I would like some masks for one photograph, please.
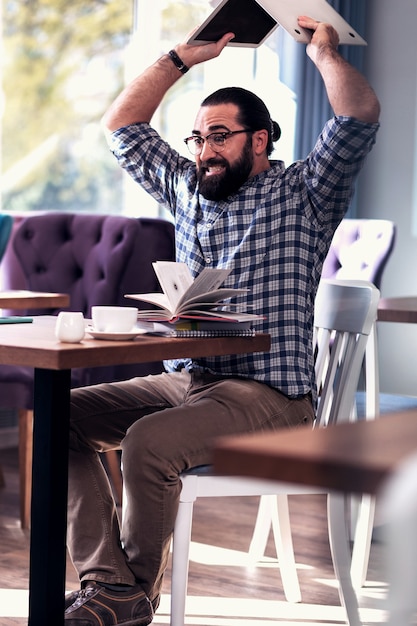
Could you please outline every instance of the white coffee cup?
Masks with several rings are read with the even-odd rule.
[[[135,307],[109,306],[93,306],[91,310],[93,330],[100,332],[117,333],[130,332],[135,327],[137,320],[138,309]]]
[[[84,338],[85,332],[85,320],[82,312],[70,312],[66,311],[58,313],[55,329],[55,335],[61,342],[76,343],[80,342]]]

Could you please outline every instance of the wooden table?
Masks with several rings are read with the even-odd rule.
[[[378,321],[405,323],[417,323],[417,296],[408,296],[406,297],[381,298],[378,307]]]
[[[214,453],[214,468],[220,474],[244,476],[296,483],[347,492],[376,494],[384,482],[405,458],[417,451],[417,410],[388,414],[374,420],[340,424],[318,429],[304,428],[270,433],[221,438],[217,443]]]
[[[43,308],[64,308],[69,306],[70,302],[70,298],[68,294],[41,292],[37,292],[25,290],[11,290],[7,291],[0,291],[0,309],[13,309],[20,310],[32,308],[34,309]]]
[[[90,367],[140,362],[159,361],[170,358],[208,356],[264,351],[270,348],[270,335],[258,335],[254,337],[182,338],[140,336],[132,341],[106,341],[87,338],[78,344],[59,343],[54,336],[54,320],[39,317],[31,324],[19,324],[0,327],[0,363],[11,365],[22,365],[35,367],[33,472],[31,524],[29,609],[29,626],[59,626],[64,623],[64,606],[66,539],[67,482],[68,470],[68,434],[69,426],[71,369],[75,367]]]
[[[4,290],[0,292],[0,309],[24,310],[31,308],[64,308],[69,306],[70,302],[70,298],[68,294],[41,292],[37,292],[26,290]],[[4,484],[4,476],[0,465],[0,486]],[[24,445],[25,442],[19,442],[19,445]]]

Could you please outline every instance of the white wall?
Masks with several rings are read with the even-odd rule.
[[[358,188],[358,217],[391,219],[397,224],[397,238],[394,251],[383,276],[382,296],[417,295],[417,45],[415,35],[417,20],[417,0],[363,0],[369,3],[370,13],[366,36],[368,43],[365,72],[380,99],[382,108],[381,126],[375,146],[361,175]],[[417,325],[381,323],[378,330],[381,374],[381,391],[417,396]]]

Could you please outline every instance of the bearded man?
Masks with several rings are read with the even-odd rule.
[[[68,548],[81,582],[81,589],[66,598],[65,626],[149,625],[158,606],[181,489],[180,473],[192,467],[209,463],[212,443],[216,436],[278,429],[313,424],[316,398],[312,348],[314,301],[323,263],[336,228],[348,208],[356,178],[376,138],[380,104],[364,76],[344,60],[338,52],[338,36],[332,26],[300,16],[299,24],[313,33],[307,51],[321,75],[334,112],[309,155],[286,168],[282,162],[269,160],[280,131],[260,97],[239,87],[221,89],[204,100],[185,142],[194,158],[185,158],[170,147],[149,124],[166,91],[194,65],[217,57],[234,35],[230,32],[215,43],[194,47],[184,42],[159,59],[123,90],[103,118],[110,146],[121,166],[147,191],[170,210],[175,221],[177,261],[186,263],[194,277],[206,267],[231,269],[225,286],[248,290],[237,298],[237,306],[263,315],[253,329],[271,334],[271,352],[170,361],[164,374],[74,390],[72,396],[68,521]],[[121,448],[127,503],[121,526],[98,452]]]

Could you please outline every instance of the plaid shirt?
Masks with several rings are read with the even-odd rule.
[[[312,345],[312,330],[315,296],[322,268],[334,231],[347,210],[353,191],[354,181],[375,141],[378,124],[366,124],[347,117],[337,117],[327,122],[313,150],[304,161],[298,161],[286,169],[281,161],[271,162],[271,168],[249,179],[235,194],[220,202],[208,201],[198,193],[195,163],[177,153],[146,123],[134,124],[112,133],[109,143],[120,165],[149,193],[172,212],[176,226],[176,261],[185,262],[195,277],[206,267],[231,268],[232,272],[225,283],[226,287],[249,288],[248,293],[237,298],[238,309],[265,315],[265,319],[254,324],[255,331],[270,333],[272,340],[271,352],[169,361],[167,370],[202,368],[221,375],[251,378],[270,385],[290,397],[299,397],[315,390]]]

